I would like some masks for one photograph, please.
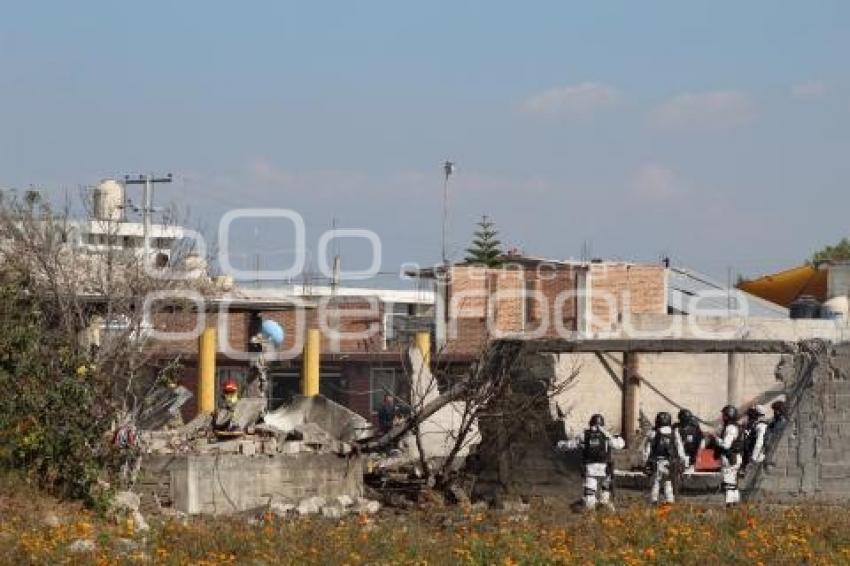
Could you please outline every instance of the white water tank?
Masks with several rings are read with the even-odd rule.
[[[823,303],[821,308],[822,318],[842,320],[847,320],[850,309],[850,303],[847,296],[836,296]]]
[[[100,220],[119,221],[123,219],[124,193],[124,186],[114,179],[105,179],[98,184],[94,191],[94,213],[95,219]]]

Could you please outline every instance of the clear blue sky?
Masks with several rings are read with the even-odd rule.
[[[194,217],[208,227],[228,208],[252,206],[291,207],[306,216],[308,244],[314,244],[336,216],[340,226],[371,228],[383,238],[385,271],[407,261],[430,263],[439,259],[441,161],[448,157],[459,163],[452,185],[451,250],[459,258],[477,218],[486,213],[496,220],[504,241],[531,254],[562,258],[579,255],[585,240],[598,256],[653,261],[667,253],[677,262],[725,278],[728,268],[751,276],[796,264],[815,248],[850,235],[850,62],[850,3],[845,1],[637,2],[213,2],[3,2],[0,20],[0,187],[40,186],[55,193],[111,175],[152,171],[174,173],[178,181],[156,196],[191,208]],[[283,232],[257,245],[270,263],[288,238]],[[360,245],[345,243],[350,268],[360,260]],[[249,235],[241,241],[247,254],[254,252]]]

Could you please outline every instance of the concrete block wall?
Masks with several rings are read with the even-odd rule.
[[[792,500],[801,499],[825,502],[850,501],[850,382],[835,370],[850,368],[850,356],[842,345],[828,360],[824,358],[815,369],[812,385],[803,392],[796,412],[792,415],[781,436],[777,438],[769,463],[753,478],[749,487],[757,498],[771,500]]]
[[[363,496],[363,478],[362,461],[357,458],[345,458],[332,454],[298,453],[272,456],[263,455],[251,456],[227,454],[187,454],[163,456],[147,456],[143,462],[139,483],[144,506],[151,509],[154,492],[162,493],[163,485],[168,485],[170,503],[175,510],[190,514],[223,515],[262,508],[274,497],[295,502],[311,496],[335,497],[340,495]]]

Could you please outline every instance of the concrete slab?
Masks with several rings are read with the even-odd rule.
[[[309,497],[333,498],[344,495],[356,499],[364,494],[362,462],[359,458],[343,458],[333,454],[304,452],[299,454],[251,457],[238,454],[185,454],[169,456],[152,456],[143,460],[139,484],[143,501],[153,496],[152,490],[167,486],[172,509],[188,514],[224,515],[267,507],[273,500],[300,501]]]

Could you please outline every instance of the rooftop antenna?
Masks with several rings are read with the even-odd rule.
[[[332,271],[331,282],[331,291],[332,295],[335,295],[340,282],[341,272],[341,257],[339,241],[336,237],[337,223],[337,217],[332,217],[332,227],[335,243],[335,252]]]
[[[455,163],[446,159],[443,165],[444,176],[443,191],[442,229],[442,261],[443,265],[447,264],[447,246],[446,242],[448,218],[448,183],[450,176],[455,172]]]

